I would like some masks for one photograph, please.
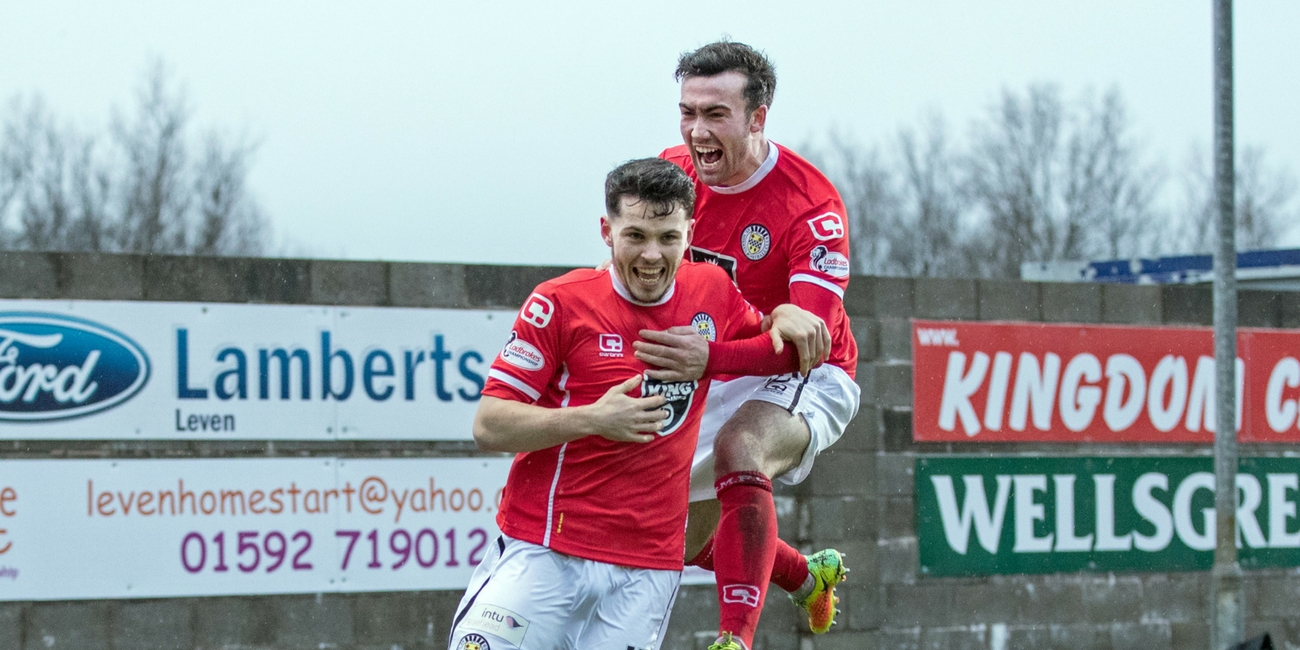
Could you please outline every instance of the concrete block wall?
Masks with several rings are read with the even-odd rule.
[[[1211,306],[1209,288],[1041,284],[1004,281],[855,277],[845,300],[862,355],[856,379],[863,389],[863,408],[840,443],[820,458],[808,482],[777,489],[781,536],[807,551],[833,546],[847,553],[853,573],[841,591],[841,623],[827,636],[809,636],[797,610],[776,592],[768,601],[754,650],[796,649],[1134,648],[1157,650],[1207,647],[1208,575],[1199,573],[1079,574],[939,579],[918,575],[911,474],[917,455],[943,453],[1137,454],[1133,446],[917,444],[911,437],[911,318],[1150,324],[1210,324]],[[508,309],[518,307],[537,283],[565,272],[564,268],[305,260],[26,253],[0,253],[0,298],[136,300]],[[0,649],[375,649],[443,648],[459,592],[426,592],[145,600],[0,603]],[[0,443],[0,463],[6,458],[113,458],[341,455],[345,456],[422,457],[477,454],[471,444],[459,442],[113,441],[17,441]],[[1248,631],[1270,631],[1279,647],[1300,648],[1300,626],[1294,604],[1300,600],[1300,571],[1272,570],[1247,573]],[[685,587],[679,595],[665,649],[702,650],[713,640],[718,613],[713,587]],[[1242,325],[1300,328],[1300,294],[1243,291],[1240,303]],[[1255,446],[1254,453],[1282,453],[1282,449]],[[1207,449],[1189,446],[1175,451],[1206,454]]]
[[[824,637],[806,637],[805,648],[958,649],[1077,648],[1167,650],[1208,647],[1209,573],[1092,573],[935,579],[919,574],[912,473],[917,456],[935,454],[1141,455],[1143,447],[1128,445],[990,444],[956,445],[912,442],[910,319],[1003,320],[1157,325],[1210,325],[1213,316],[1210,288],[1033,283],[981,280],[854,277],[846,302],[861,351],[858,380],[863,389],[863,408],[840,443],[819,458],[811,480],[800,488],[797,499],[813,520],[805,535],[790,533],[804,548],[849,547],[852,573],[842,596],[840,625]],[[1247,572],[1248,633],[1270,632],[1277,648],[1300,648],[1300,624],[1294,610],[1300,588],[1300,570],[1265,570]],[[1300,328],[1300,293],[1251,292],[1239,295],[1240,323],[1244,326]],[[1161,446],[1161,453],[1210,454],[1208,446]],[[1280,446],[1250,445],[1242,453],[1273,455],[1291,451]]]

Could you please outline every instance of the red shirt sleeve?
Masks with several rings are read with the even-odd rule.
[[[780,354],[774,352],[771,337],[766,334],[761,334],[752,338],[734,341],[709,343],[709,358],[704,372],[708,375],[748,375],[763,376],[795,372],[799,370],[799,359],[797,347],[787,343]]]
[[[832,186],[831,198],[798,218],[786,233],[784,244],[790,264],[788,280],[794,304],[817,314],[812,308],[793,299],[796,287],[803,289],[802,285],[819,287],[842,301],[849,280],[850,268],[848,225],[843,205]]]
[[[710,274],[719,285],[723,303],[727,306],[726,326],[720,334],[718,342],[710,342],[706,374],[749,375],[770,375],[796,371],[800,368],[798,354],[794,346],[786,346],[780,356],[774,352],[770,337],[761,331],[762,315],[742,297],[739,291],[722,270],[718,269]]]
[[[546,390],[561,364],[561,332],[563,328],[560,304],[552,285],[545,283],[538,286],[525,302],[516,319],[508,341],[491,366],[483,395],[529,403],[536,402]]]

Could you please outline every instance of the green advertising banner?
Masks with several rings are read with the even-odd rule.
[[[1205,457],[923,457],[915,462],[916,529],[922,575],[957,576],[1092,571],[1173,571],[1208,570],[1212,565],[1215,534],[1213,458]],[[1300,522],[1296,508],[1300,497],[1300,458],[1242,458],[1237,481],[1239,500],[1237,542],[1242,568],[1300,566]]]

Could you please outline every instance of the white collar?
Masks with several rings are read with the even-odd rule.
[[[673,283],[660,299],[654,302],[645,302],[635,299],[619,278],[617,273],[613,267],[607,270],[611,278],[613,287],[617,294],[629,302],[635,305],[648,307],[653,306],[658,306],[664,304],[671,299],[675,292],[676,284],[675,277]]]
[[[753,174],[741,183],[730,187],[718,186],[708,186],[711,190],[723,194],[738,194],[754,187],[766,177],[776,166],[779,156],[779,150],[776,144],[768,140],[769,151],[765,160]]]

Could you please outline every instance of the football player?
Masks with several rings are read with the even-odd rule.
[[[777,80],[771,62],[761,53],[742,43],[721,41],[682,55],[675,74],[681,83],[680,128],[684,143],[660,154],[686,171],[694,181],[696,225],[689,259],[713,263],[728,273],[748,302],[764,312],[790,302],[823,319],[830,333],[820,346],[804,351],[800,373],[769,377],[716,378],[709,394],[692,472],[688,563],[715,571],[720,603],[720,636],[710,650],[750,648],[769,580],[784,589],[805,610],[813,633],[827,632],[836,614],[834,589],[847,572],[839,552],[828,550],[806,557],[778,538],[770,480],[794,484],[806,478],[818,453],[835,443],[859,408],[860,391],[854,380],[858,352],[842,302],[849,279],[849,239],[844,206],[838,192],[819,170],[789,149],[768,140],[763,131]],[[648,375],[662,379],[697,373],[699,343],[676,332],[647,333],[635,346],[641,359],[663,368]]]
[[[613,256],[607,269],[574,271],[538,286],[521,308],[508,342],[491,367],[474,424],[474,438],[481,449],[516,453],[496,520],[503,531],[476,570],[456,612],[449,641],[451,649],[525,649],[658,648],[683,566],[691,462],[710,375],[775,374],[799,367],[794,345],[777,354],[773,340],[815,337],[825,325],[807,311],[786,304],[764,319],[744,300],[725,272],[713,265],[682,263],[693,233],[694,184],[678,166],[653,158],[628,162],[612,171],[606,181],[606,213],[600,231]],[[661,379],[645,375],[648,366],[633,355],[630,344],[645,329],[688,332],[704,346],[703,376]]]

